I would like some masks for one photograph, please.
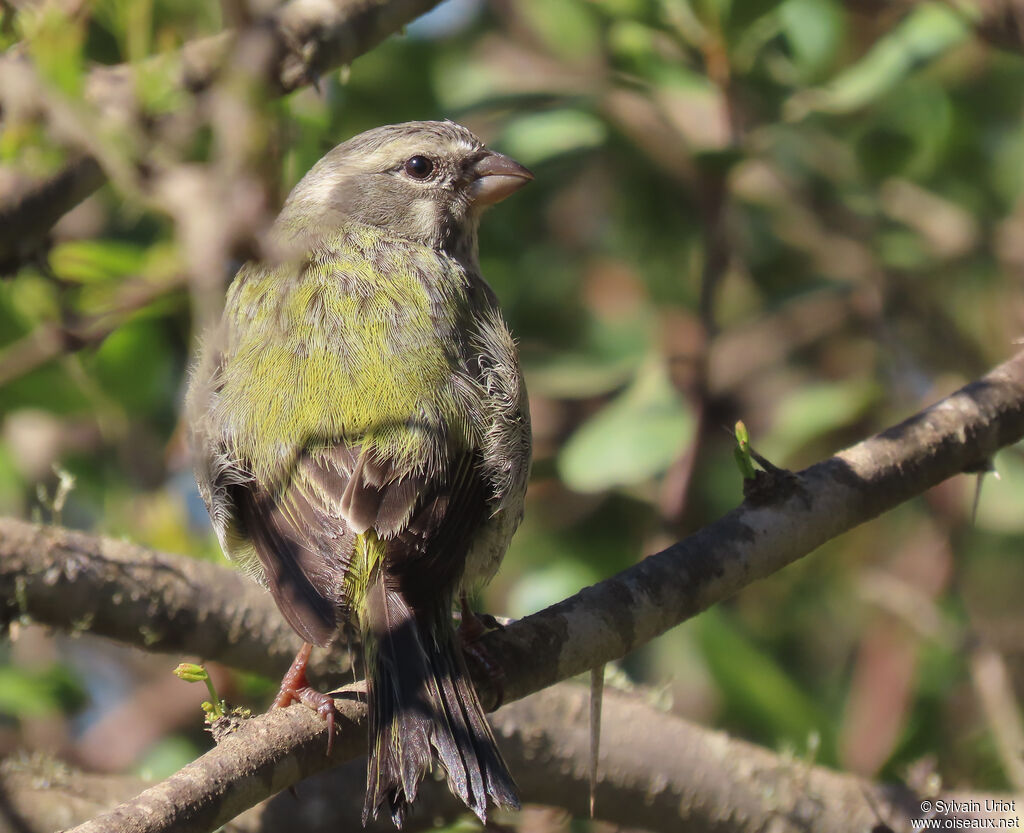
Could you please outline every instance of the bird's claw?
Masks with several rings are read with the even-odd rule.
[[[326,756],[330,756],[332,752],[335,733],[335,720],[336,712],[333,699],[330,695],[308,686],[295,691],[294,697],[313,710],[327,723],[328,739]]]
[[[461,599],[461,621],[457,631],[458,637],[464,654],[472,656],[485,674],[492,690],[496,697],[495,709],[501,706],[504,700],[504,690],[505,676],[502,668],[479,641],[488,630],[504,630],[504,625],[491,615],[477,613],[471,610],[464,594]]]
[[[311,643],[304,643],[283,679],[278,693],[271,707],[273,709],[286,707],[297,700],[315,711],[327,723],[328,735],[327,756],[331,755],[335,730],[335,710],[333,698],[309,685],[306,675],[306,669],[312,648]]]
[[[503,631],[505,628],[505,624],[492,614],[476,612],[473,614],[480,624],[487,630],[494,630]]]

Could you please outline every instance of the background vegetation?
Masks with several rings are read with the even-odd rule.
[[[801,468],[935,400],[1010,355],[1024,321],[1024,62],[1012,31],[993,30],[970,3],[778,0],[453,0],[317,85],[278,99],[252,84],[243,54],[221,83],[192,100],[175,89],[159,64],[142,73],[131,118],[98,120],[82,102],[88,68],[161,54],[253,13],[242,4],[157,0],[3,4],[0,47],[31,55],[37,88],[0,90],[0,198],[55,170],[85,147],[112,181],[62,220],[47,251],[11,260],[0,290],[0,512],[81,527],[209,560],[221,557],[192,479],[179,420],[189,358],[240,260],[258,250],[260,232],[292,185],[330,146],[372,125],[423,118],[453,118],[535,170],[536,183],[489,213],[482,230],[480,260],[520,341],[531,396],[536,450],[526,520],[481,607],[516,618],[565,597],[716,518],[743,497],[728,430],[742,417],[758,450],[778,466]],[[676,629],[624,662],[618,679],[654,685],[677,713],[857,773],[986,789],[1024,788],[1021,762],[1004,748],[1020,727],[1020,710],[999,693],[1024,690],[1024,460],[1016,448],[999,456],[972,522],[975,480],[958,477]],[[204,748],[198,691],[169,675],[174,663],[87,638],[60,637],[14,622],[0,668],[0,753],[27,747],[54,750],[92,769],[165,775]],[[227,699],[262,709],[277,683],[214,668]]]

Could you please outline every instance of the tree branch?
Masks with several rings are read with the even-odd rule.
[[[902,786],[878,784],[777,753],[699,726],[646,704],[643,694],[607,691],[596,819],[618,825],[665,833],[691,828],[714,833],[750,833],[771,829],[777,833],[801,833],[809,829],[843,833],[860,833],[883,821],[901,830],[910,818],[921,818],[921,796]],[[581,818],[588,814],[588,689],[565,682],[497,711],[492,720],[507,761],[529,803],[563,807]],[[299,827],[308,833],[358,829],[366,766],[357,760],[303,781],[295,796],[285,793],[231,822],[231,833]],[[50,821],[56,796],[77,798],[81,811],[96,810],[137,783],[120,778],[102,779],[39,764],[8,767],[0,779],[19,814],[40,828]],[[455,819],[466,811],[441,782],[429,780],[423,784],[414,815],[407,822],[407,830],[431,828],[436,818]],[[1006,800],[1004,796],[959,793],[940,796],[961,803]],[[384,817],[368,826],[368,833],[385,833],[394,826]],[[179,819],[142,829],[193,829]],[[303,709],[292,709],[310,718],[315,729],[317,719]],[[78,829],[97,829],[97,819]],[[39,781],[54,787],[39,789]]]
[[[505,672],[505,696],[512,701],[630,652],[663,631],[797,559],[828,540],[960,472],[982,470],[987,460],[1000,448],[1024,438],[1024,355],[1022,351],[989,374],[908,420],[790,478],[768,475],[753,498],[691,537],[562,602],[484,637],[487,651]],[[115,815],[81,830],[117,830],[131,818],[158,817],[157,807],[175,811],[181,830],[206,830],[275,791],[363,751],[362,706],[348,699],[339,701],[341,732],[330,761],[323,754],[323,726],[313,714],[297,708],[274,713],[244,725],[232,739],[118,810]],[[1,586],[10,609],[31,582],[17,581],[18,570],[4,567]],[[27,559],[25,550],[1,537],[0,566],[15,558]],[[72,574],[90,563],[88,553],[75,552],[74,543],[64,545]],[[89,537],[57,530],[40,533],[86,545]],[[476,680],[485,698],[495,699],[479,673]],[[211,814],[209,804],[215,797],[229,809]],[[100,595],[93,595],[92,606],[113,609]],[[68,569],[62,566],[50,580],[60,582]],[[100,580],[94,586],[102,594],[113,589]]]
[[[41,527],[10,518],[0,520],[0,616],[5,624],[22,617],[72,632],[85,631],[153,651],[196,656],[274,677],[282,675],[302,642],[279,614],[270,596],[249,579],[221,565],[152,551],[125,542],[54,527]],[[322,678],[330,667],[337,675],[348,665],[341,651],[316,656],[312,669]]]
[[[438,4],[439,0],[292,0],[263,21],[256,21],[254,26],[271,37],[275,58],[267,64],[264,80],[272,94],[285,94],[312,82],[329,69],[349,64],[406,24]],[[58,219],[104,184],[105,174],[94,157],[85,155],[41,183],[0,204],[0,273],[11,270],[35,254]],[[188,43],[174,54],[154,56],[146,62],[151,72],[157,67],[173,67],[179,88],[194,92],[210,86],[217,78],[238,39],[238,32],[229,31]],[[85,82],[86,100],[102,115],[134,113],[137,66],[123,65],[94,68]],[[0,89],[12,89],[27,58],[22,55],[0,55]]]
[[[366,753],[365,706],[353,698],[336,700],[335,733],[332,755],[326,756],[325,722],[314,712],[305,708],[288,708],[271,711],[257,718],[240,721],[235,732],[221,728],[218,746],[166,779],[110,811],[74,828],[75,833],[112,833],[132,831],[152,833],[196,833],[215,830],[265,798],[295,784],[304,777]]]
[[[505,675],[505,697],[511,701],[629,653],[670,628],[732,595],[753,581],[768,576],[831,539],[921,493],[957,473],[983,470],[987,461],[998,449],[1024,438],[1024,350],[982,378],[909,419],[789,478],[763,477],[769,488],[697,533],[558,604],[484,637],[483,644]]]
[[[12,272],[22,263],[30,259],[44,244],[50,230],[62,216],[101,187],[105,180],[103,172],[96,160],[88,156],[72,161],[54,175],[16,193],[0,204],[0,274]]]
[[[185,281],[182,275],[174,275],[169,279],[157,282],[145,279],[128,280],[119,288],[117,300],[106,310],[78,321],[65,324],[46,322],[39,324],[29,333],[17,340],[0,348],[0,387],[62,356],[91,345],[97,345],[141,310],[184,285]],[[4,269],[0,263],[0,273]],[[0,217],[0,229],[3,221]]]

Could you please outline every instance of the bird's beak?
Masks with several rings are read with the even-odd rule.
[[[470,172],[473,179],[469,190],[473,206],[487,206],[499,202],[518,190],[534,178],[532,172],[511,158],[499,153],[489,152],[474,164]]]

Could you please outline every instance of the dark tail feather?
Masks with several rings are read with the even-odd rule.
[[[368,589],[364,633],[364,652],[368,684],[369,746],[366,795],[362,818],[364,826],[387,803],[396,826],[400,827],[411,803],[415,800],[419,784],[436,758],[445,771],[450,789],[485,823],[488,797],[499,806],[519,808],[515,785],[498,749],[455,642],[455,637],[445,607],[417,617],[397,590],[386,586],[384,574],[378,570]]]

